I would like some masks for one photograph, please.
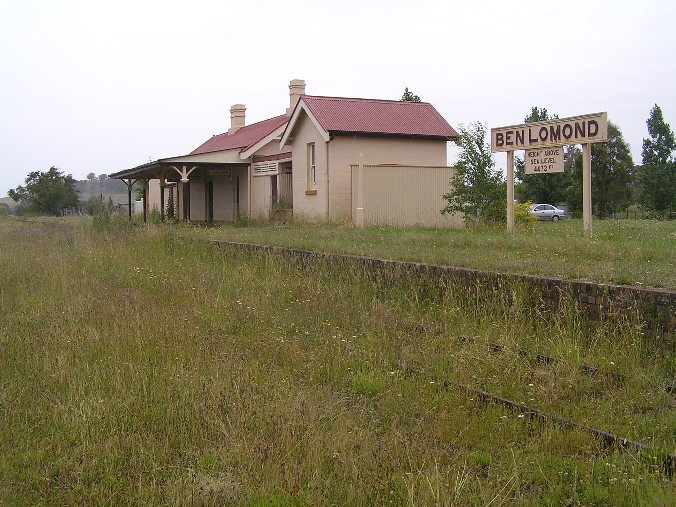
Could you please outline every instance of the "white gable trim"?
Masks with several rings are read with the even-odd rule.
[[[319,132],[323,139],[327,142],[330,140],[329,133],[323,129],[316,118],[312,113],[304,102],[302,97],[301,97],[288,123],[280,141],[280,149],[283,149],[290,137],[294,127],[299,118],[302,110],[304,111]]]
[[[246,159],[250,157],[257,151],[272,141],[278,138],[284,131],[286,124],[279,127],[255,144],[245,151],[240,152],[240,156],[242,159]]]

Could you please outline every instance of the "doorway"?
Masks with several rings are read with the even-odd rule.
[[[207,223],[213,223],[214,215],[214,184],[213,180],[208,180],[207,185]]]

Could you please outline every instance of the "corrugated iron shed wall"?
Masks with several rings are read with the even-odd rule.
[[[422,226],[462,228],[464,224],[461,215],[442,215],[440,210],[445,206],[446,202],[441,196],[450,190],[450,181],[455,171],[453,167],[407,166],[390,165],[364,165],[363,188],[364,225]],[[352,218],[356,217],[358,178],[359,165],[351,165],[352,181]]]

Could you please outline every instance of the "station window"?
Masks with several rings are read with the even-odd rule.
[[[315,143],[308,143],[307,148],[307,190],[316,190],[316,160]]]

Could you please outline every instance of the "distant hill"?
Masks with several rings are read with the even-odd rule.
[[[103,180],[84,180],[76,182],[76,187],[79,192],[79,197],[81,201],[86,201],[93,196],[98,197],[103,196],[104,201],[107,201],[109,196],[115,204],[126,204],[128,199],[127,185],[120,180],[111,178]],[[133,193],[131,198],[134,199]]]
[[[119,204],[126,205],[128,200],[127,185],[120,180],[107,178],[103,180],[96,179],[76,181],[76,188],[79,193],[79,200],[83,202],[88,201],[91,197],[95,197],[99,198],[103,195],[103,202],[107,203],[110,196],[114,204]],[[0,197],[0,203],[6,204],[12,209],[18,206],[18,203],[7,197]],[[135,199],[134,192],[131,199]]]
[[[0,203],[2,203],[6,204],[12,209],[17,206],[17,203],[15,201],[8,197],[1,197],[0,199]]]

